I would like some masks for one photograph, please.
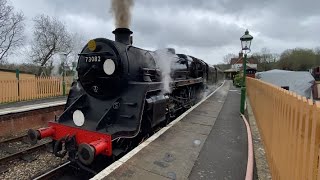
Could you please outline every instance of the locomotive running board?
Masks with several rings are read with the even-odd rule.
[[[195,78],[195,79],[179,80],[177,80],[173,82],[170,84],[172,88],[173,87],[177,87],[189,85],[194,84],[201,83],[203,82],[203,78]]]

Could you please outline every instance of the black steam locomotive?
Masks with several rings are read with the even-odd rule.
[[[37,130],[29,130],[28,134],[33,143],[42,138],[51,137],[54,141],[53,151],[56,156],[63,157],[67,153],[71,160],[78,160],[85,165],[89,165],[99,157],[116,157],[128,151],[167,123],[190,107],[202,98],[202,94],[207,85],[216,83],[224,76],[215,68],[210,66],[202,60],[194,57],[182,54],[175,54],[174,49],[167,49],[160,52],[156,51],[148,51],[132,46],[132,32],[126,28],[118,28],[113,32],[115,36],[115,41],[103,38],[98,38],[90,41],[83,49],[79,56],[77,70],[79,78],[72,85],[64,111],[59,118],[52,122],[49,122],[48,127]],[[166,75],[161,67],[164,63],[169,63],[169,70]],[[170,91],[165,91],[165,86],[169,87]]]

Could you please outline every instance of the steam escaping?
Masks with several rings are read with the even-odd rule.
[[[221,84],[222,86],[222,82],[220,81],[219,81],[215,84],[208,85],[210,84],[208,84],[205,89],[202,95],[202,99],[206,98],[206,97],[216,90]],[[227,91],[226,93],[224,92],[219,92],[220,94],[219,93],[219,97],[221,93],[221,97],[227,94]]]
[[[61,65],[63,61],[62,57],[58,55],[54,55],[52,58],[52,67],[53,67],[51,71],[51,74],[49,75],[56,77],[62,76],[61,75],[60,71]]]
[[[131,20],[131,9],[133,6],[134,5],[133,0],[112,0],[112,12],[115,17],[115,24],[117,28],[129,28],[129,27]]]
[[[163,93],[171,93],[172,90],[170,86],[170,82],[172,81],[171,76],[171,67],[174,62],[177,61],[177,57],[178,58],[175,54],[173,49],[161,49],[155,51],[155,59],[157,66],[161,71],[162,74],[161,75],[163,86]]]
[[[213,84],[214,85],[207,85],[205,89],[204,88],[204,92],[202,92],[202,99],[206,98],[207,96],[211,94],[214,90],[216,90],[218,86]]]
[[[51,69],[51,74],[49,75],[56,77],[61,75],[59,73],[60,67],[59,65],[61,64],[57,64],[54,60],[52,71]]]

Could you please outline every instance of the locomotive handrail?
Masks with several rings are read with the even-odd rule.
[[[111,53],[107,51],[102,51],[104,52],[96,52],[84,53],[80,53],[77,55],[81,56],[94,55],[108,55],[113,57],[115,56]]]
[[[96,67],[93,65],[84,73],[85,74],[81,77],[83,78],[86,77],[89,72]]]

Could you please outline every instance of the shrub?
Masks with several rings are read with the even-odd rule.
[[[235,75],[233,83],[236,87],[241,87],[242,81],[242,75],[238,74],[236,75]]]

